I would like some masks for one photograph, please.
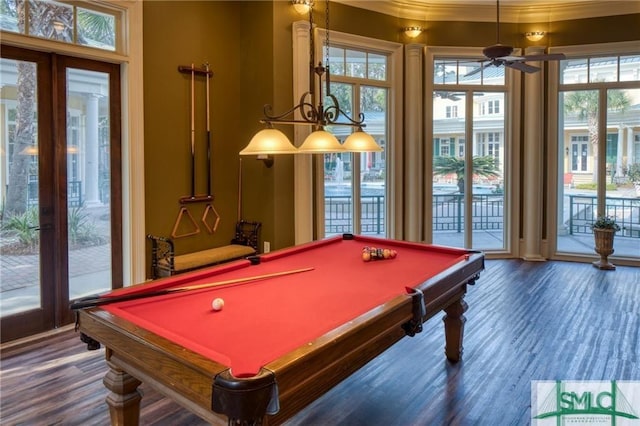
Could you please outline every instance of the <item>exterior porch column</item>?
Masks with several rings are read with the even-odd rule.
[[[90,206],[100,205],[99,181],[99,97],[94,95],[87,96],[86,113],[86,122],[85,145],[86,152],[85,159],[85,173],[84,182],[85,198],[85,205]]]
[[[620,125],[618,131],[617,149],[616,162],[616,172],[615,177],[623,177],[623,165],[624,145],[624,141],[625,127],[622,125]]]

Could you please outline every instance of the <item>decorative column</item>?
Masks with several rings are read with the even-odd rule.
[[[617,153],[616,158],[616,162],[615,177],[623,177],[623,165],[624,141],[624,135],[625,133],[623,125],[620,125],[618,130]]]
[[[541,255],[543,204],[543,160],[542,156],[543,150],[544,119],[543,110],[543,93],[544,89],[543,70],[533,73],[526,73],[524,77],[524,139],[523,156],[525,160],[522,165],[523,169],[523,247],[522,259],[530,261],[543,261],[546,259]],[[531,47],[526,49],[526,54],[544,54],[544,47]],[[531,65],[542,67],[542,63],[538,62]]]
[[[312,163],[314,155],[294,155],[294,214],[295,219],[294,232],[295,244],[301,244],[313,240],[313,181],[312,177],[313,170]],[[293,23],[292,33],[293,51],[293,105],[297,104],[302,94],[309,90],[309,67],[310,55],[309,48],[310,44],[309,27],[309,21],[298,21]],[[310,133],[310,126],[294,126],[294,145],[299,146]],[[301,119],[299,111],[295,111],[295,119]],[[324,217],[317,219],[324,224]]]
[[[626,166],[628,167],[632,164],[634,163],[634,136],[633,127],[629,126],[626,126],[627,142],[626,146],[627,148],[626,153],[627,159]]]
[[[423,179],[424,170],[422,169],[424,136],[423,131],[423,79],[422,75],[423,67],[423,56],[424,44],[407,44],[405,48],[405,87],[404,91],[405,107],[404,117],[405,121],[404,136],[404,188],[411,188],[411,194],[404,194],[404,200],[403,239],[410,241],[423,241],[422,228],[424,214],[422,201],[424,192]]]
[[[84,194],[85,205],[90,206],[100,205],[99,187],[99,97],[93,94],[88,96],[86,106],[85,159]]]

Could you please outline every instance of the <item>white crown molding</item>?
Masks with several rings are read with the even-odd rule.
[[[527,1],[523,0],[503,0],[500,5],[500,21],[512,23],[552,22],[567,20],[640,13],[640,0],[631,0],[604,1],[598,0],[574,0],[570,1],[554,0]],[[448,0],[332,0],[351,6],[369,10],[400,18],[427,21],[451,21],[496,22],[496,2],[491,0],[466,0],[460,1]]]

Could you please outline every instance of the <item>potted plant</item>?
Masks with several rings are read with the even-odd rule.
[[[614,219],[606,215],[604,216],[599,216],[592,225],[592,229],[595,237],[595,251],[601,256],[600,260],[593,262],[594,266],[600,269],[607,270],[614,270],[615,266],[608,261],[608,256],[614,253],[613,245],[615,232],[620,230],[620,226],[616,223]]]

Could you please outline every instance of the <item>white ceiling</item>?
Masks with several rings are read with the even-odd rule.
[[[593,17],[640,13],[640,0],[618,0],[614,1],[592,0],[500,0],[500,21],[515,23],[540,22],[551,22],[574,19],[580,19]],[[332,0],[359,8],[371,10],[400,18],[413,19],[423,21],[459,21],[496,22],[496,0]]]

